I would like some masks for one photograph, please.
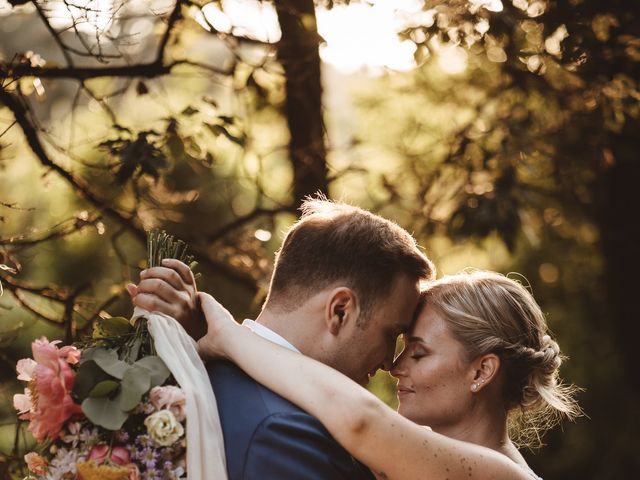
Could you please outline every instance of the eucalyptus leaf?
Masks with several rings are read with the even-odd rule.
[[[126,372],[122,380],[121,390],[114,400],[118,402],[119,407],[124,411],[129,411],[136,407],[140,402],[143,395],[149,391],[151,387],[151,374],[149,370],[140,366],[134,365]]]
[[[151,383],[151,387],[160,385],[166,381],[170,374],[170,371],[160,357],[156,356],[146,356],[136,362],[134,365],[147,369],[150,373]]]
[[[132,344],[128,355],[128,361],[132,363],[136,360],[138,356],[143,342],[141,338],[137,337]]]
[[[112,376],[108,374],[101,368],[97,364],[94,360],[90,359],[85,361],[79,366],[78,371],[74,380],[73,394],[80,403],[88,397],[96,385],[104,381],[115,380]]]
[[[106,429],[114,431],[120,429],[128,417],[127,413],[121,410],[119,403],[116,399],[111,399],[107,397],[98,397],[100,398],[89,397],[84,400],[81,405],[83,412],[91,422]]]
[[[120,382],[113,380],[105,380],[96,384],[90,392],[88,397],[103,397],[107,396],[116,390],[120,386]]]
[[[24,322],[20,321],[11,326],[10,329],[0,331],[0,348],[4,348],[12,344],[20,335],[24,326]]]
[[[96,348],[92,353],[92,360],[96,362],[104,371],[115,378],[122,379],[127,370],[130,368],[130,365],[123,361],[119,360],[116,350],[101,348]]]

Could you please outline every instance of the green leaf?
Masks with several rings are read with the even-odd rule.
[[[107,397],[98,397],[100,398],[89,397],[84,400],[81,405],[83,412],[91,422],[106,429],[114,431],[120,429],[128,417],[128,414],[121,409],[119,403],[116,399],[111,399]]]
[[[25,324],[21,321],[18,321],[9,328],[10,329],[0,331],[0,348],[5,348],[13,343],[20,335]],[[0,291],[1,293],[1,286]]]
[[[72,393],[80,403],[88,397],[96,385],[103,381],[114,380],[114,377],[108,374],[101,368],[97,364],[94,360],[90,359],[85,361],[79,366],[77,376],[76,374]]]
[[[196,109],[191,106],[186,107],[181,113],[182,115],[189,116],[190,116],[200,112]]]
[[[96,326],[102,337],[111,337],[124,335],[132,332],[133,328],[127,318],[123,317],[112,317],[110,318],[103,319],[96,323]]]
[[[90,392],[88,397],[103,397],[107,396],[114,391],[120,386],[120,382],[113,380],[105,380],[96,384]]]
[[[125,374],[121,384],[121,390],[114,400],[118,402],[119,407],[124,411],[129,411],[136,407],[140,402],[143,395],[149,391],[151,387],[151,375],[148,369],[136,365],[133,365]]]
[[[128,355],[127,361],[131,362],[131,363],[135,362],[139,354],[143,342],[142,338],[138,337],[137,337],[132,344]]]
[[[150,372],[151,387],[160,385],[166,381],[170,374],[170,371],[160,357],[156,356],[146,356],[136,362],[133,366],[144,368]]]
[[[125,373],[130,367],[130,365],[123,361],[119,360],[116,350],[107,349],[98,347],[89,350],[89,359],[93,360],[103,371],[112,376],[119,379],[122,379]]]
[[[217,136],[222,135],[232,142],[240,146],[245,146],[246,140],[243,136],[241,137],[232,134],[228,129],[221,125],[204,123],[213,134]]]

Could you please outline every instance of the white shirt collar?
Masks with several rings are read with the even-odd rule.
[[[260,336],[272,342],[296,352],[301,353],[299,350],[284,338],[269,328],[265,326],[250,319],[245,319],[242,324],[242,325],[247,327],[255,333]]]

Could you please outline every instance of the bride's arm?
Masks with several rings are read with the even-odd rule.
[[[417,425],[398,414],[369,392],[339,372],[317,361],[276,345],[254,334],[250,330],[235,323],[229,313],[209,295],[200,293],[199,297],[208,325],[208,334],[197,342],[202,357],[227,357],[256,380],[299,406],[320,420],[338,442],[355,457],[383,478],[404,480],[429,478],[454,480],[493,479],[528,479],[521,469],[508,458],[494,451],[477,445],[448,438]]]

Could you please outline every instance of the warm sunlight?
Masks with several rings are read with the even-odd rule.
[[[402,40],[397,36],[399,32],[433,15],[422,10],[423,2],[418,0],[378,0],[365,3],[358,3],[336,6],[330,10],[321,8],[317,10],[318,31],[326,43],[321,46],[321,57],[325,62],[346,73],[362,70],[377,71],[387,68],[395,70],[409,70],[415,66],[414,53],[416,48],[414,43],[408,40]],[[271,43],[279,40],[281,35],[274,6],[266,2],[258,4],[251,0],[222,0],[222,9],[212,2],[203,8],[205,18],[195,16],[196,20],[205,28],[209,29],[207,22],[218,31],[245,35],[257,40]]]
[[[50,10],[49,17],[51,21],[51,25],[58,29],[71,28],[75,28],[80,32],[94,34],[96,31],[102,33],[108,28],[113,20],[115,14],[114,9],[114,0],[85,0],[78,2],[70,2],[66,1],[52,2],[48,7]]]

